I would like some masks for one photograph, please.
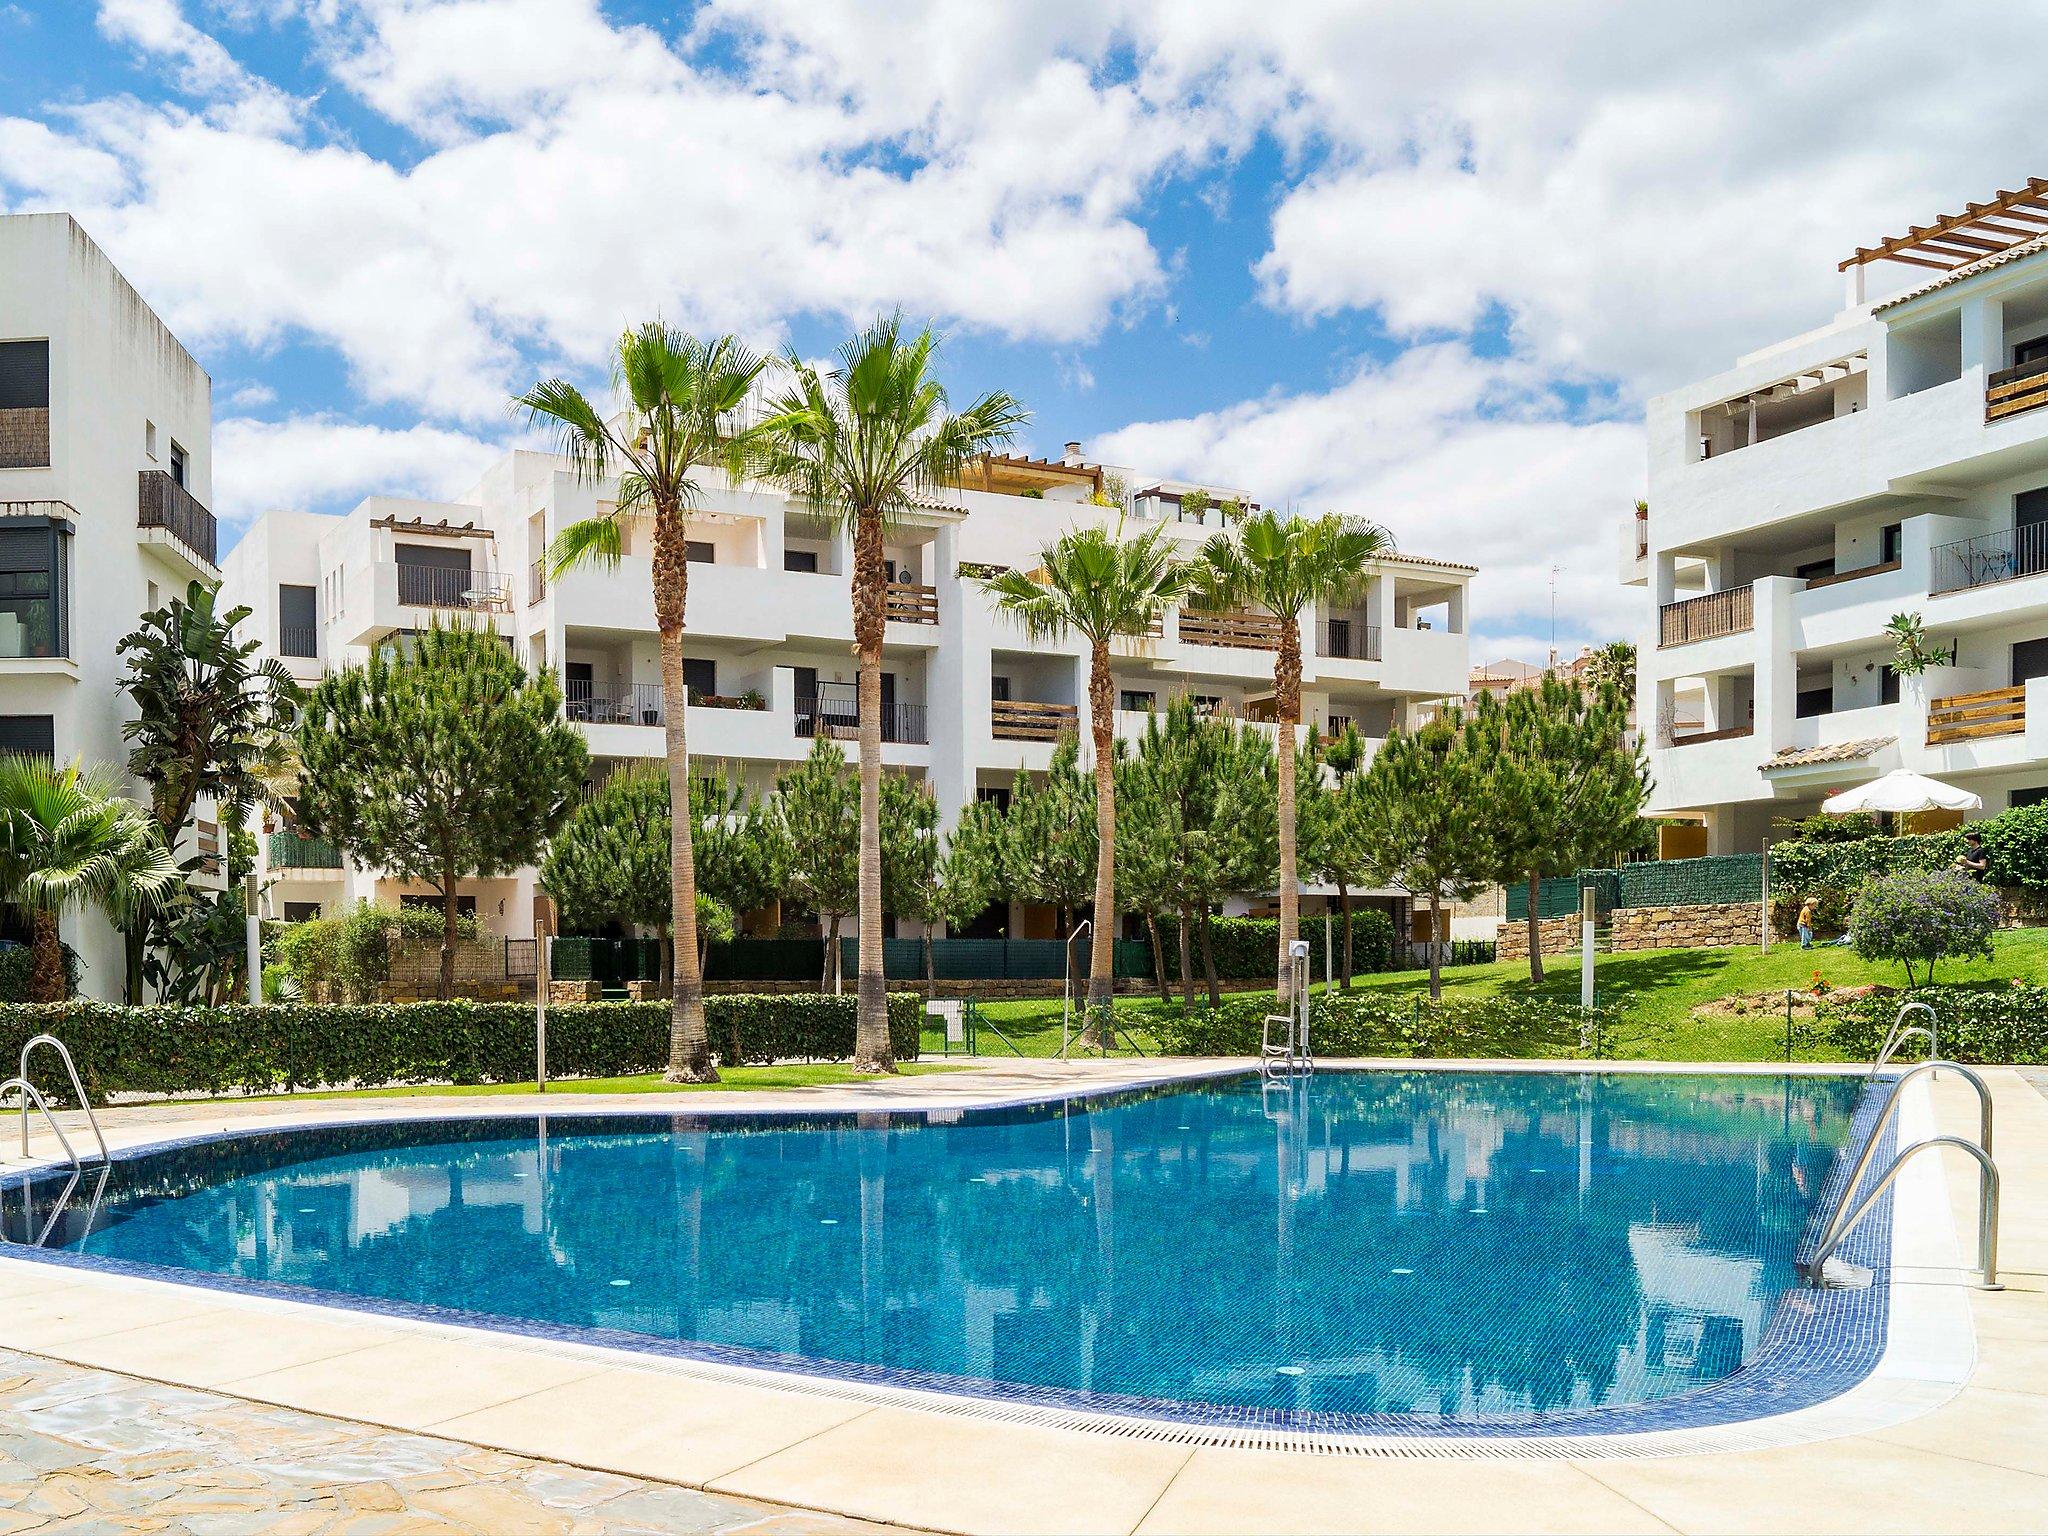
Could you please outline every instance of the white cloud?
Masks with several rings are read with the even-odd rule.
[[[244,523],[269,509],[343,510],[367,495],[384,494],[446,500],[466,493],[507,444],[425,425],[394,429],[322,416],[295,416],[276,423],[233,417],[216,424],[213,441],[215,512],[231,523]]]
[[[1604,641],[1634,629],[1638,604],[1617,582],[1621,527],[1640,491],[1644,473],[1640,429],[1622,422],[1574,423],[1534,367],[1522,360],[1481,358],[1453,342],[1413,348],[1388,365],[1363,367],[1328,392],[1274,396],[1191,418],[1131,425],[1090,446],[1107,461],[1143,464],[1162,473],[1251,487],[1261,500],[1314,513],[1333,509],[1387,525],[1403,552],[1478,565],[1473,592],[1475,655],[1549,631],[1551,566],[1559,566],[1556,593],[1560,649]]]
[[[275,403],[278,397],[274,388],[259,382],[252,382],[238,385],[228,396],[228,403],[235,408],[245,410],[258,409]]]
[[[99,0],[97,21],[100,32],[114,42],[124,43],[177,64],[172,77],[180,90],[215,102],[221,120],[259,131],[288,132],[297,118],[297,107],[290,96],[246,71],[219,41],[187,20],[178,0]]]

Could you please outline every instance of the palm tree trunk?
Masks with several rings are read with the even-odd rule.
[[[59,1003],[65,1000],[66,990],[59,922],[55,912],[38,908],[32,913],[32,944],[29,995],[31,1001],[38,1003]]]
[[[1114,857],[1115,816],[1112,695],[1109,648],[1105,640],[1092,645],[1089,690],[1090,726],[1095,757],[1096,823],[1098,842],[1091,935],[1091,953],[1082,1044],[1106,1050],[1110,1043],[1110,1016],[1113,1005],[1113,945],[1115,936]]]
[[[687,690],[683,650],[688,575],[686,540],[679,507],[657,508],[653,576],[664,702],[666,760],[671,806],[671,941],[673,985],[671,1000],[670,1060],[666,1079],[677,1082],[711,1082],[719,1080],[709,1047],[698,940],[689,757],[686,729]]]
[[[895,1072],[889,1030],[884,970],[880,812],[882,723],[880,666],[885,629],[886,580],[881,517],[876,511],[861,511],[856,518],[854,547],[853,614],[858,666],[858,726],[860,805],[858,865],[858,963],[855,1071],[866,1073]]]
[[[1297,754],[1294,729],[1300,715],[1301,654],[1298,616],[1290,615],[1283,620],[1275,665],[1276,709],[1279,725],[1278,736],[1279,951],[1277,968],[1279,995],[1283,999],[1291,995],[1293,976],[1292,946],[1299,933],[1299,893],[1296,868],[1297,816],[1296,796]]]

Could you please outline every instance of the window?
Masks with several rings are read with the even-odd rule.
[[[689,698],[695,699],[704,696],[717,694],[717,680],[716,665],[713,660],[700,658],[685,658],[683,664],[684,678]]]
[[[693,540],[686,540],[685,546],[686,560],[689,563],[715,564],[713,546],[709,541]]]
[[[1121,691],[1119,708],[1126,712],[1152,712],[1156,707],[1156,695],[1153,691],[1125,689]]]
[[[1902,524],[1895,523],[1882,528],[1880,534],[1881,542],[1880,563],[1896,563],[1902,561]]]
[[[1832,556],[1825,559],[1808,562],[1795,566],[1794,574],[1798,579],[1810,580],[1832,576],[1835,572],[1835,561]]]
[[[1195,694],[1189,697],[1197,715],[1210,716],[1221,715],[1224,711],[1224,700],[1219,696]]]
[[[317,657],[317,592],[312,585],[279,584],[279,649],[283,655],[293,657]]]
[[[1885,704],[1894,704],[1899,702],[1900,696],[1899,674],[1890,664],[1881,664],[1880,669],[1880,703]]]
[[[1799,719],[1826,715],[1833,712],[1833,692],[1831,683],[1810,688],[1800,690],[1796,695],[1795,713]]]
[[[53,717],[48,715],[0,715],[0,752],[54,758],[54,736]]]
[[[180,487],[188,487],[188,455],[183,447],[173,440],[170,445],[169,466],[173,481]]]
[[[47,410],[49,403],[49,344],[47,340],[0,342],[0,410]]]
[[[9,518],[0,529],[0,658],[59,657],[68,655],[68,602],[66,573],[70,525],[58,518]]]
[[[1011,698],[1011,678],[1003,675],[996,675],[991,677],[991,702],[1008,702]]]
[[[415,545],[399,543],[394,546],[399,603],[410,606],[462,606],[465,593],[474,590],[470,549],[465,545]]]
[[[145,420],[145,454],[152,462],[158,458],[158,441],[156,424],[152,421]]]
[[[819,567],[819,557],[816,551],[791,548],[784,551],[784,571],[817,574]]]
[[[2013,353],[2013,363],[2015,367],[2048,359],[2048,335],[2030,339],[2015,345]]]
[[[1011,799],[1011,792],[1009,788],[1000,786],[979,786],[976,792],[977,801],[994,805],[1000,813],[1007,813]]]
[[[284,921],[288,923],[300,923],[318,920],[322,915],[322,904],[317,901],[285,901],[282,905]]]
[[[2010,808],[2019,808],[2038,804],[2048,801],[2048,785],[2015,789],[2009,793],[2008,802]]]

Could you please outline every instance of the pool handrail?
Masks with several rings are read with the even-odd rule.
[[[1980,1190],[1980,1242],[1988,1221],[1991,1239],[1987,1250],[1994,1268],[1985,1279],[1986,1288],[1996,1288],[1995,1273],[1998,1192],[1993,1150],[1993,1099],[1981,1075],[1958,1063],[1934,1058],[1912,1067],[1892,1081],[1888,1094],[1836,1199],[1812,1256],[1802,1267],[1810,1281],[1820,1282],[1820,1267],[1900,1169],[1903,1163],[1922,1146],[1957,1143],[1981,1153],[1980,1164],[1991,1171]],[[1957,1137],[1935,1137],[1897,1153],[1878,1180],[1872,1196],[1851,1206],[1875,1157],[1883,1133],[1900,1109],[1904,1087],[1923,1074],[1932,1074],[1943,1067],[1953,1070],[1975,1089],[1980,1102],[1980,1135],[1976,1144]]]
[[[31,1055],[38,1046],[47,1046],[57,1051],[77,1102],[84,1111],[98,1147],[101,1162],[111,1162],[106,1141],[68,1048],[54,1035],[40,1032],[25,1043],[20,1054],[16,1081],[27,1085]],[[24,1095],[20,1113],[20,1140],[22,1157],[29,1157],[28,1100]],[[56,1123],[40,1093],[36,1096],[53,1128]],[[0,1096],[4,1096],[7,1087],[0,1085]],[[79,1161],[75,1153],[71,1153],[74,1164]],[[67,1153],[71,1150],[66,1140]]]
[[[1940,1058],[1938,1034],[1939,1026],[1938,1016],[1929,1004],[1919,1001],[1910,1001],[1901,1005],[1887,1034],[1877,1058],[1866,1077],[1873,1078],[1890,1060],[1896,1051],[1910,1038],[1917,1036],[1928,1041],[1928,1061]],[[1907,1015],[1916,1011],[1927,1015],[1929,1022],[1926,1026],[1904,1024]]]
[[[28,1155],[28,1142],[26,1126],[28,1110],[32,1099],[61,1146],[74,1171],[83,1170],[83,1162],[51,1110],[44,1095],[24,1077],[17,1076],[0,1083],[0,1100],[4,1100],[7,1095],[18,1090],[22,1096],[23,1135],[22,1140],[24,1156]]]
[[[1843,1215],[1838,1208],[1837,1219],[1805,1265],[1809,1280],[1820,1283],[1825,1262],[1856,1227],[1913,1156],[1930,1149],[1953,1147],[1969,1153],[1980,1167],[1978,1258],[1982,1289],[1999,1290],[2004,1288],[1997,1278],[2000,1178],[1995,1162],[1981,1146],[1964,1137],[1944,1135],[1915,1143],[1896,1155],[1865,1196]]]

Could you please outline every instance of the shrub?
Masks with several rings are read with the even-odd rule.
[[[1865,959],[1898,961],[1906,967],[1908,986],[1916,985],[1915,963],[1924,963],[1929,982],[1939,959],[1966,956],[1992,956],[1992,935],[2002,918],[2002,907],[1996,893],[1960,873],[1944,872],[1902,872],[1872,880],[1858,891],[1850,928],[1857,953]]]
[[[32,951],[27,945],[0,947],[0,1003],[24,1003],[29,997],[29,980],[32,967]],[[77,953],[67,944],[61,946],[67,994],[75,994],[79,978],[80,965]]]
[[[1277,969],[1278,920],[1274,918],[1213,918],[1212,937],[1218,977],[1222,980],[1244,980],[1271,977]],[[1391,917],[1379,908],[1364,908],[1353,912],[1353,972],[1362,975],[1391,969],[1394,934]],[[1311,973],[1316,980],[1324,979],[1324,926],[1330,926],[1330,959],[1342,967],[1343,928],[1341,914],[1326,920],[1321,915],[1301,920],[1300,937],[1309,942]],[[1176,923],[1162,919],[1159,925],[1168,979],[1179,981],[1179,948]],[[1199,917],[1190,929],[1190,960],[1198,981],[1203,977]]]
[[[1512,996],[1432,1002],[1416,996],[1398,997],[1377,993],[1321,995],[1311,1000],[1310,1042],[1315,1055],[1333,1058],[1380,1056],[1428,1058],[1571,1055],[1578,1048],[1589,1019],[1576,1005]],[[1151,1024],[1163,1050],[1171,1054],[1241,1056],[1259,1054],[1264,1016],[1273,1009],[1271,999],[1255,998],[1228,1002],[1216,1008],[1165,1012]],[[1613,1019],[1596,1014],[1590,1022],[1595,1029],[1610,1026]]]
[[[1800,837],[1772,846],[1772,888],[1801,893],[1827,887],[1853,891],[1869,878],[1909,870],[1940,870],[1952,866],[1962,848],[1964,830],[1905,836],[1864,836],[1848,841],[1818,835],[1807,823],[1800,823]],[[1969,825],[1983,836],[1988,862],[1987,881],[1994,886],[2048,893],[2048,804],[2015,808]]]
[[[374,1086],[449,1081],[465,1084],[530,1080],[534,1071],[534,1009],[528,1004],[457,1001],[352,1005],[288,1003],[264,1007],[126,1007],[87,1002],[0,1006],[0,1058],[12,1062],[29,1036],[47,1029],[66,1041],[90,1094],[265,1092],[316,1086]],[[770,1061],[777,1058],[846,1059],[853,1053],[856,999],[789,993],[777,996],[715,995],[704,1000],[712,1047],[726,1063]],[[555,1005],[547,1010],[550,1075],[569,1077],[623,1076],[662,1070],[669,1058],[670,1005],[620,1002]],[[890,996],[892,1046],[899,1059],[916,1058],[923,1004],[911,994]],[[37,1083],[54,1097],[58,1085],[43,1068]]]
[[[1788,895],[1774,894],[1771,901],[1771,920],[1774,933],[1780,938],[1789,939],[1796,937],[1798,913],[1806,896],[1818,896],[1815,930],[1818,937],[1829,938],[1849,931],[1851,904],[1851,893],[1838,888],[1824,887],[1804,890]]]
[[[1911,1000],[1929,1004],[1936,1015],[1942,1056],[1967,1063],[2048,1064],[2048,987],[2013,984],[1989,986],[1952,986],[1920,989]],[[1819,1017],[1830,1042],[1851,1059],[1874,1059],[1903,999],[1895,996],[1871,995],[1860,998],[1823,1004]]]
[[[288,973],[300,999],[309,1002],[358,1003],[374,1000],[378,984],[389,978],[392,946],[430,948],[438,953],[444,921],[441,912],[417,906],[381,907],[365,901],[342,915],[283,926],[271,942],[270,957]],[[475,941],[479,931],[473,916],[458,917],[458,939]]]

